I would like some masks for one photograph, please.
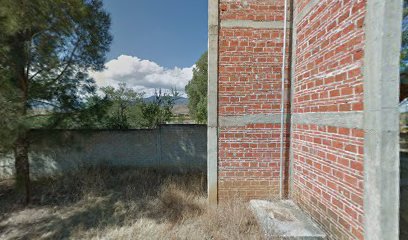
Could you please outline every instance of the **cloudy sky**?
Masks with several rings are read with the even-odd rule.
[[[91,74],[96,81],[99,87],[112,86],[116,87],[119,83],[124,82],[129,87],[145,92],[147,96],[154,94],[154,89],[176,89],[181,92],[184,91],[184,87],[192,77],[192,71],[194,66],[182,68],[177,67],[171,68],[166,68],[154,62],[148,60],[144,60],[134,56],[124,55],[120,55],[119,57],[106,63],[106,70],[102,72],[96,72]]]
[[[152,94],[156,88],[168,89],[175,88],[181,92],[192,76],[192,70],[195,62],[207,48],[207,0],[176,0],[172,1],[166,0],[104,0],[106,10],[111,13],[112,21],[112,27],[111,31],[114,37],[114,41],[107,56],[106,68],[103,72],[91,73],[99,86],[117,85],[121,82],[125,82],[128,86],[143,91],[148,95]]]

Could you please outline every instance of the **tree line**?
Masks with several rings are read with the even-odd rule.
[[[52,106],[46,110],[40,110],[44,107],[48,107],[47,103],[39,104],[34,112],[38,113],[31,116],[32,120],[31,128],[50,128],[50,122],[53,128],[66,129],[131,129],[154,128],[161,124],[169,123],[173,115],[172,110],[180,94],[175,90],[168,92],[164,92],[160,89],[156,90],[154,95],[147,99],[144,98],[144,93],[136,91],[128,87],[124,83],[120,83],[117,88],[110,86],[99,89],[98,93],[92,93],[85,97],[76,111],[65,115],[56,115]]]

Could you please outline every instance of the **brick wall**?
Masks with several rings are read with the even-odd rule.
[[[363,28],[365,13],[365,0],[329,0],[319,1],[310,8],[308,12],[302,12],[311,1],[304,1],[298,0],[296,4],[298,14],[305,17],[296,21],[296,53],[295,72],[293,81],[293,114],[311,113],[324,118],[326,112],[361,112],[363,108],[363,76],[364,32]],[[364,234],[363,221],[363,145],[364,130],[356,128],[348,128],[323,124],[302,124],[301,119],[298,124],[293,124],[291,144],[293,155],[293,182],[292,197],[299,205],[313,216],[334,239],[362,239]]]
[[[283,30],[282,26],[260,27],[255,23],[272,23],[283,20],[284,6],[284,1],[269,0],[247,1],[241,1],[221,0],[219,6],[221,25],[219,31],[218,116],[226,120],[241,116],[245,117],[258,116],[263,118],[255,123],[243,122],[226,126],[220,125],[218,145],[219,152],[218,171],[218,196],[220,200],[229,197],[241,197],[245,199],[260,198],[274,198],[278,196],[279,174],[280,123],[276,123],[267,118],[268,114],[276,114],[280,112],[281,90],[281,73],[283,38]],[[289,84],[287,79],[286,88]]]
[[[293,182],[294,186],[292,194],[293,199],[303,208],[309,212],[335,239],[347,239],[362,238],[363,234],[363,135],[362,130],[326,126],[308,125],[299,125],[294,126],[293,130],[292,145],[294,153],[294,171]]]
[[[221,20],[228,20],[232,19],[243,20],[266,21],[283,21],[284,17],[284,0],[255,0],[250,1],[232,0],[220,0],[220,16]]]
[[[210,202],[234,196],[250,199],[256,198],[271,199],[279,197],[280,167],[280,128],[284,124],[283,162],[284,192],[316,220],[327,233],[330,239],[362,239],[366,236],[376,239],[394,239],[398,234],[399,165],[398,152],[398,104],[400,33],[402,5],[400,0],[288,0],[292,5],[287,9],[291,28],[287,32],[288,45],[286,59],[282,56],[284,29],[284,0],[210,0],[209,43],[209,74],[209,160],[209,190]],[[285,72],[285,96],[281,94],[281,68],[283,60],[288,62]],[[282,123],[280,109],[281,99],[285,99],[287,121]]]
[[[364,38],[363,26],[365,10],[364,12],[364,0],[356,1],[345,0],[341,1],[329,1],[320,1],[318,5],[313,8],[309,14],[297,24],[297,30],[296,67],[294,92],[295,96],[293,103],[295,107],[293,112],[317,112],[358,111],[363,110],[363,100],[362,61],[363,56]]]

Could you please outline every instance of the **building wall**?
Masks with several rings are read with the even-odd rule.
[[[279,178],[280,121],[279,116],[281,100],[281,68],[282,62],[284,1],[268,0],[257,1],[221,0],[219,4],[219,14],[220,26],[219,30],[218,75],[218,117],[219,121],[218,138],[218,196],[220,200],[229,197],[238,197],[246,199],[257,198],[274,198],[278,196]],[[286,89],[290,86],[286,78]],[[287,64],[287,73],[289,68]]]
[[[30,161],[30,171],[33,177],[45,176],[101,164],[111,166],[127,166],[143,168],[151,168],[178,172],[197,171],[205,172],[207,155],[206,146],[207,137],[205,125],[163,125],[156,129],[148,130],[71,130],[35,130],[30,133],[31,142],[29,155]],[[13,177],[14,169],[14,160],[12,156],[0,157],[0,179]]]
[[[292,188],[291,195],[296,203],[313,216],[334,239],[362,239],[364,234],[363,221],[364,165],[363,161],[364,149],[364,134],[362,121],[364,101],[363,72],[363,61],[365,37],[364,30],[364,24],[366,0],[340,0],[336,1],[324,0],[322,1],[296,1],[296,12],[294,26],[296,33],[296,41],[294,71],[292,82],[293,95],[292,110],[293,119],[291,143],[293,155]],[[351,115],[355,123],[347,122]],[[330,116],[335,116],[332,121]],[[357,117],[361,122],[356,121]]]
[[[209,127],[208,134],[209,198],[212,203],[235,195],[247,199],[255,198],[272,199],[278,197],[279,186],[280,134],[281,121],[279,112],[281,99],[285,100],[284,159],[284,189],[288,188],[289,196],[323,228],[331,239],[398,239],[399,166],[398,147],[398,90],[399,83],[398,68],[401,28],[402,0],[292,0],[293,8],[289,10],[292,28],[288,32],[287,64],[285,82],[285,96],[280,95],[280,86],[282,58],[284,0],[209,0]]]

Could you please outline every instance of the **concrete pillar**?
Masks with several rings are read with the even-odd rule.
[[[364,66],[364,128],[365,132],[364,145],[364,213],[365,224],[364,229],[366,239],[399,239],[399,113],[398,109],[399,89],[399,60],[401,39],[402,0],[369,0],[367,3],[365,25],[366,40]]]
[[[207,145],[208,187],[208,199],[210,204],[216,204],[218,199],[218,187],[217,189],[218,182],[217,178],[218,172],[218,103],[218,42],[219,20],[219,0],[209,0],[208,4],[209,6],[208,20],[209,24],[208,35],[209,40],[208,47],[208,105],[207,109],[208,113],[208,141]]]

